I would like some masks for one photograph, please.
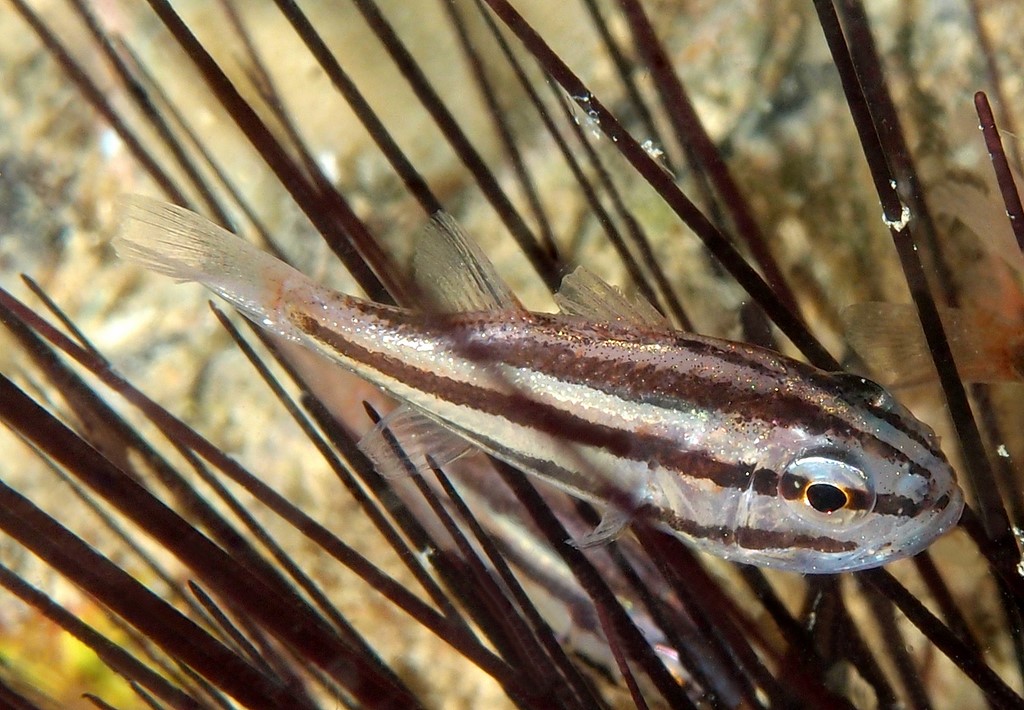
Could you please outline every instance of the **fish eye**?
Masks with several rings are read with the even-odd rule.
[[[826,528],[847,527],[860,524],[874,507],[875,499],[874,486],[870,476],[861,468],[842,456],[828,453],[801,456],[787,466],[779,480],[779,494],[789,503],[792,510],[807,522]]]
[[[816,511],[826,514],[835,512],[848,504],[849,499],[845,491],[841,488],[828,483],[814,483],[806,487],[805,494],[807,501]]]

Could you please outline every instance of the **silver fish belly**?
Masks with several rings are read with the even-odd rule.
[[[234,304],[259,325],[313,347],[476,446],[622,518],[647,520],[702,549],[726,559],[806,573],[829,573],[871,567],[921,551],[958,521],[964,499],[934,434],[875,383],[849,375],[827,373],[766,349],[680,332],[651,323],[603,322],[573,315],[531,313],[519,308],[460,313],[419,312],[377,304],[325,289],[298,272],[189,211],[132,197],[117,247],[121,255],[179,279],[199,281]]]

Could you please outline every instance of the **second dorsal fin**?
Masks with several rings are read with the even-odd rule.
[[[616,322],[659,327],[668,327],[668,321],[648,302],[641,298],[630,300],[616,287],[607,283],[592,272],[581,266],[563,278],[560,289],[555,295],[555,300],[562,312],[569,315],[577,315],[591,320],[603,322]]]
[[[521,304],[501,278],[481,248],[466,235],[451,215],[443,211],[437,211],[417,236],[415,253],[413,258],[414,278],[426,302],[421,305],[424,310],[447,313],[521,309]]]

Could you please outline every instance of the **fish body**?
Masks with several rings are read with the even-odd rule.
[[[697,547],[727,559],[807,573],[828,573],[870,567],[919,551],[957,522],[964,499],[933,433],[876,384],[850,375],[827,373],[774,352],[744,344],[679,332],[657,322],[611,319],[606,322],[576,315],[531,313],[516,307],[460,312],[417,311],[374,303],[330,290],[189,211],[141,198],[131,198],[117,249],[124,256],[179,279],[199,281],[235,305],[259,325],[314,348],[478,448],[606,509],[606,520],[644,519],[675,533]]]

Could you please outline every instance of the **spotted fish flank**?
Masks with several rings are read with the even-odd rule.
[[[445,308],[422,312],[376,304],[325,289],[298,272],[186,210],[141,198],[130,198],[117,248],[122,255],[178,279],[199,281],[241,309],[259,325],[316,349],[389,393],[436,424],[497,457],[606,508],[608,521],[643,518],[707,551],[729,559],[803,572],[832,572],[869,567],[918,552],[957,522],[964,500],[933,433],[876,384],[847,375],[826,373],[766,349],[674,331],[653,317],[638,318],[529,313],[518,306],[481,255],[444,214],[434,219],[429,236],[451,246],[472,278],[461,279],[458,264],[444,276],[465,292]],[[615,534],[603,525],[598,540]]]

